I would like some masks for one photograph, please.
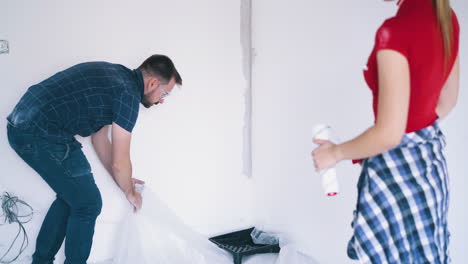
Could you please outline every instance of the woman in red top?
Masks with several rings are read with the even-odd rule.
[[[352,225],[354,232],[348,246],[348,256],[364,263],[449,263],[448,247],[450,234],[447,228],[447,212],[449,196],[449,186],[446,163],[443,152],[446,141],[436,121],[445,117],[456,104],[459,86],[459,25],[455,14],[450,7],[449,0],[400,0],[397,14],[384,22],[377,32],[374,47],[369,59],[365,79],[373,94],[374,125],[357,137],[347,142],[337,145],[327,141],[315,140],[320,146],[311,153],[317,171],[333,166],[341,160],[362,160],[363,169],[358,184],[358,201]]]

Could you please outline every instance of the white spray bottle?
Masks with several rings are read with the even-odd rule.
[[[336,196],[339,191],[339,186],[337,178],[336,167],[331,167],[318,172],[322,180],[322,186],[324,193],[328,196]],[[330,140],[331,136],[331,131],[330,126],[323,124],[319,124],[314,127],[313,132],[313,139],[324,140]]]

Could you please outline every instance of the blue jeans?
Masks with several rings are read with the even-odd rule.
[[[11,146],[21,158],[43,178],[56,194],[56,199],[52,204],[44,220],[37,238],[36,249],[33,255],[33,264],[52,264],[56,254],[66,236],[65,247],[66,264],[85,264],[91,249],[96,219],[100,213],[102,205],[101,195],[93,177],[90,166],[81,149],[81,145],[72,137],[69,142],[55,143],[26,131],[18,129],[8,123],[8,139]]]

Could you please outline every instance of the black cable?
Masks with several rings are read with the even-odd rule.
[[[4,217],[4,221],[0,225],[16,223],[18,224],[19,229],[17,234],[11,245],[3,256],[0,257],[0,264],[9,264],[14,262],[22,254],[29,244],[29,240],[25,229],[23,224],[27,223],[31,221],[33,216],[33,208],[25,202],[21,200],[16,196],[12,196],[6,191],[2,196],[2,209]],[[21,244],[20,249],[16,257],[8,261],[4,260],[15,244],[21,233],[23,238]],[[19,212],[20,207],[24,207],[30,212],[24,215],[20,215]],[[26,220],[20,220],[25,219]]]

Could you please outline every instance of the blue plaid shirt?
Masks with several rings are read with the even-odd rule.
[[[76,135],[86,137],[97,131],[104,126],[114,122],[131,133],[137,119],[139,110],[139,105],[143,97],[144,86],[142,73],[138,70],[131,70],[121,65],[104,62],[90,62],[77,65],[58,73],[38,84],[31,86],[21,99],[7,119],[14,126],[55,140],[67,140]]]

